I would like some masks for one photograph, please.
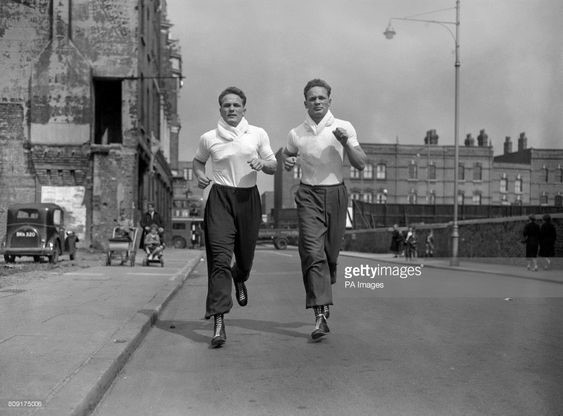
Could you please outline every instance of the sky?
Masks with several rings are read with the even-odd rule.
[[[180,93],[179,112],[182,125],[180,136],[180,160],[192,160],[200,135],[216,126],[219,116],[217,97],[225,87],[233,85],[243,89],[248,97],[246,116],[250,124],[264,128],[269,135],[274,152],[285,145],[289,129],[304,121],[303,87],[311,78],[324,78],[332,87],[332,110],[336,117],[348,120],[355,126],[360,143],[422,144],[427,130],[437,129],[439,144],[454,145],[454,39],[444,26],[396,20],[391,23],[397,34],[391,41],[383,36],[390,18],[416,16],[423,19],[455,21],[455,0],[168,0],[168,17],[172,24],[172,37],[179,39],[183,61],[184,85]],[[496,154],[502,154],[505,137],[510,135],[515,150],[518,136],[525,131],[530,148],[562,148],[563,135],[563,30],[560,20],[563,10],[562,0],[461,0],[460,49],[460,146],[469,132],[474,138],[485,128]],[[273,189],[273,178],[259,175],[260,192]]]

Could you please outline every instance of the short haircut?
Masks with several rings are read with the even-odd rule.
[[[222,100],[225,96],[229,94],[233,94],[239,96],[243,102],[243,106],[247,105],[246,104],[246,96],[244,92],[240,89],[236,87],[232,86],[227,88],[221,92],[218,98],[219,105],[221,106],[222,104]]]
[[[331,94],[331,88],[329,84],[325,81],[321,79],[314,79],[309,81],[306,85],[304,89],[304,95],[306,99],[307,93],[311,88],[316,87],[322,87],[326,89],[329,98]]]

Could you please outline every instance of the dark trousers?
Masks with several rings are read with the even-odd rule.
[[[261,203],[257,187],[247,188],[238,188],[219,185],[214,184],[210,191],[204,213],[204,227],[206,238],[206,248],[208,271],[208,291],[206,303],[206,318],[219,314],[228,313],[232,307],[232,281],[247,281],[251,270],[261,217]],[[235,264],[231,267],[233,252],[235,257]]]
[[[297,205],[299,222],[299,252],[301,260],[302,273],[306,294],[306,308],[324,305],[332,305],[332,286],[336,281],[337,260],[345,230],[347,210],[347,192],[344,184],[329,186],[313,186],[301,184],[295,195],[295,200]]]

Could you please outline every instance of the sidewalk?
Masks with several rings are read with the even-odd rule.
[[[563,274],[560,265],[555,258],[552,264],[554,266],[548,270],[543,269],[543,260],[538,259],[539,268],[537,272],[527,270],[525,266],[526,262],[525,259],[519,259],[522,265],[507,263],[493,262],[488,258],[459,258],[459,266],[450,266],[450,258],[421,257],[408,263],[403,256],[395,258],[392,254],[382,253],[370,253],[341,251],[339,255],[360,258],[366,258],[377,261],[396,264],[407,265],[422,264],[426,267],[443,269],[455,271],[459,271],[476,272],[497,275],[504,275],[528,279],[546,281],[550,282],[563,283]]]
[[[144,268],[141,264],[142,256],[138,255],[136,266],[96,266],[49,277],[43,280],[36,280],[20,286],[11,286],[0,290],[0,415],[47,415],[51,416],[86,415],[100,398],[152,325],[166,304],[180,287],[205,254],[199,250],[179,250],[170,248],[165,251],[165,268],[156,263]]]

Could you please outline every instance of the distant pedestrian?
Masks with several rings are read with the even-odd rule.
[[[396,258],[400,255],[402,251],[403,241],[403,237],[398,227],[398,224],[394,224],[391,239],[390,251],[394,254],[394,258]]]
[[[431,229],[428,234],[426,238],[425,251],[426,257],[433,257],[434,255],[434,237],[433,230]]]
[[[408,229],[405,238],[405,260],[409,261],[417,258],[417,242],[416,231],[414,227],[408,227]]]
[[[537,262],[538,249],[539,245],[540,229],[539,225],[536,222],[533,214],[529,216],[529,221],[525,226],[523,230],[523,241],[525,244],[525,254],[527,261],[527,269],[530,270],[537,271],[538,267]]]
[[[147,234],[151,231],[151,227],[153,224],[157,225],[159,236],[162,242],[163,240],[164,226],[164,222],[160,214],[155,210],[155,206],[153,202],[149,202],[147,205],[147,210],[143,216],[140,222],[143,232],[142,237],[141,235],[142,248],[144,248],[144,241]]]
[[[544,222],[542,224],[540,228],[539,243],[539,256],[544,258],[545,262],[544,269],[548,269],[551,264],[551,257],[554,257],[555,251],[555,243],[557,236],[555,227],[552,222],[550,214],[545,214],[543,217]]]

